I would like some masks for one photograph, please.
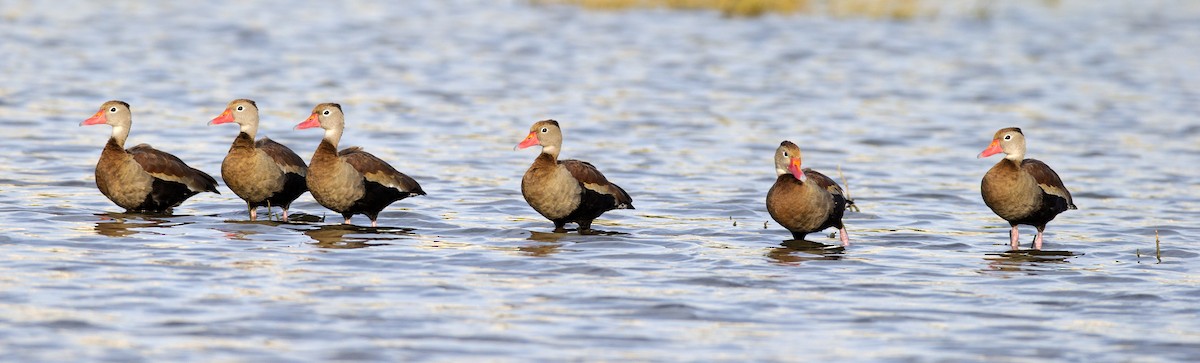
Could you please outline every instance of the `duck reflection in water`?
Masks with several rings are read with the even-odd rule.
[[[94,225],[94,231],[98,234],[110,237],[125,237],[140,233],[161,234],[148,230],[136,230],[139,229],[166,228],[189,223],[173,223],[167,220],[155,217],[159,215],[132,213],[103,213],[97,215],[102,220]]]
[[[767,252],[766,256],[777,263],[789,265],[798,265],[806,261],[829,260],[839,260],[844,256],[845,246],[837,245],[832,245],[806,240],[794,240],[785,240],[780,243],[781,247],[772,248]]]
[[[1030,272],[1045,271],[1047,267],[1069,263],[1069,259],[1078,255],[1072,252],[1063,250],[1044,250],[1031,249],[1027,250],[1015,250],[998,253],[989,253],[984,259],[987,263],[987,268],[983,271],[1026,272]]]
[[[306,230],[303,233],[313,239],[317,247],[335,249],[351,249],[375,246],[389,245],[388,241],[404,239],[412,235],[413,229],[395,228],[364,227],[342,224],[344,225],[325,225],[314,229]]]
[[[527,239],[536,243],[518,247],[517,249],[523,255],[535,257],[543,257],[551,255],[558,252],[563,245],[559,240],[568,235],[565,233],[551,233],[534,231],[530,231],[530,237]]]

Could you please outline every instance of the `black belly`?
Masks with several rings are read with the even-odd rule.
[[[285,182],[283,188],[265,199],[260,201],[250,202],[251,207],[274,207],[289,208],[292,202],[304,193],[308,191],[305,177],[295,173],[285,173]]]
[[[1042,192],[1042,198],[1041,205],[1029,214],[1013,220],[1009,220],[1010,224],[1016,225],[1020,224],[1029,225],[1040,227],[1044,226],[1059,214],[1065,211],[1069,208],[1068,204],[1065,198]]]
[[[152,212],[159,213],[168,211],[198,193],[188,188],[185,184],[156,178],[153,179],[151,191],[142,203],[131,210],[137,212]]]
[[[582,191],[579,205],[570,213],[564,217],[553,221],[557,223],[577,223],[580,221],[588,222],[597,218],[605,212],[616,208],[617,202],[614,196],[597,192],[587,188],[580,188],[584,191]]]
[[[406,192],[374,182],[364,179],[364,197],[354,202],[347,211],[338,211],[345,217],[355,214],[364,214],[374,221],[377,217],[379,212],[394,202],[411,196],[413,193]]]

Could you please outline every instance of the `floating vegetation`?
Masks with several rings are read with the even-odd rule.
[[[861,17],[881,19],[908,20],[920,17],[932,17],[952,8],[959,10],[964,10],[978,18],[989,18],[995,1],[989,0],[529,0],[536,5],[567,4],[598,10],[622,10],[644,8],[663,8],[681,10],[716,10],[728,17],[754,17],[766,14],[822,14],[838,17]],[[1059,0],[1038,0],[1037,2],[1051,7],[1058,5]]]

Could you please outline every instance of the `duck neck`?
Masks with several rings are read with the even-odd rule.
[[[252,141],[256,136],[258,126],[256,121],[252,123],[240,124],[240,132],[249,136]]]
[[[552,161],[556,161],[559,155],[560,147],[557,145],[547,145],[549,146],[544,146],[542,150],[542,154],[549,156]]]
[[[1011,150],[1005,150],[1005,159],[1010,160],[1015,162],[1019,165],[1024,158],[1025,151],[1025,146],[1023,142],[1017,142],[1009,148]]]
[[[326,129],[324,135],[323,142],[330,144],[336,150],[343,132],[343,128],[337,128],[335,129]]]
[[[335,144],[331,144],[328,140],[323,139],[316,149],[312,160],[317,160],[322,157],[329,157],[327,156],[337,157],[338,153],[337,149]]]
[[[239,147],[254,148],[254,136],[245,132],[240,132],[233,142],[233,147]]]
[[[114,141],[119,148],[124,148],[125,143],[129,133],[129,125],[117,125],[112,127],[112,133],[110,139],[113,143]]]
[[[1009,175],[1016,176],[1021,169],[1021,161],[1017,160],[1013,160],[1006,157],[998,162],[995,168],[999,168],[999,170],[1003,171],[1005,175]]]

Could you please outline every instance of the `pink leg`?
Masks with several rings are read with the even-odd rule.
[[[282,221],[284,222],[288,222],[288,214],[287,209],[282,209]]]
[[[1043,231],[1039,230],[1036,235],[1036,236],[1034,240],[1034,249],[1039,250],[1041,250],[1043,246]]]
[[[1010,246],[1012,250],[1019,250],[1019,233],[1018,228],[1015,224],[1010,231]]]
[[[351,220],[350,218],[346,218],[344,224],[349,225],[351,224]]]
[[[257,212],[256,208],[250,208],[249,211],[250,221],[255,221],[257,217]]]
[[[839,229],[839,236],[842,243],[842,246],[849,246],[849,239],[848,234],[845,228],[843,227]]]
[[[371,226],[373,227],[377,227],[377,221],[375,220],[371,220]]]

